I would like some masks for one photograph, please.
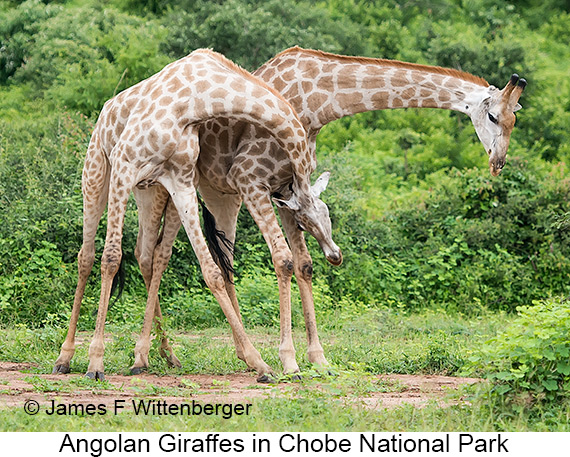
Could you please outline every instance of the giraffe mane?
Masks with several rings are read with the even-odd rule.
[[[271,59],[270,62],[281,57],[284,57],[290,54],[300,53],[312,55],[321,58],[328,58],[345,62],[350,63],[371,64],[388,66],[412,70],[416,70],[458,78],[487,88],[490,84],[484,79],[466,72],[454,69],[406,62],[396,60],[348,56],[330,53],[319,50],[306,49],[296,46],[287,49],[281,52]]]
[[[292,107],[291,108],[294,115],[298,118],[297,114],[288,101],[284,98],[282,94],[275,89],[259,78],[253,75],[248,71],[232,61],[227,58],[223,55],[211,49],[200,49],[198,51],[209,55],[231,70],[241,75],[245,78],[258,85],[266,89],[285,103]]]

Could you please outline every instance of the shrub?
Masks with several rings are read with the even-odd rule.
[[[177,292],[165,293],[164,289],[161,292],[161,306],[167,323],[163,323],[163,328],[176,328],[180,329],[197,328],[203,328],[218,325],[222,325],[227,322],[221,308],[213,295],[209,290],[202,287],[181,287]]]
[[[58,105],[80,110],[85,114],[89,115],[100,110],[104,102],[115,94],[160,70],[170,60],[157,50],[166,31],[155,22],[146,22],[139,18],[120,13],[111,9],[93,8],[89,6],[71,9],[53,6],[30,0],[11,10],[6,16],[6,24],[0,19],[0,47],[3,51],[0,55],[0,82],[27,83],[39,97],[44,95]]]
[[[519,317],[501,333],[486,343],[479,352],[470,358],[470,362],[480,371],[484,372],[493,385],[492,394],[503,397],[506,402],[517,407],[523,407],[533,403],[552,403],[569,399],[570,392],[570,301],[561,297],[535,302],[531,306],[522,306],[517,308]]]
[[[67,291],[73,287],[77,277],[69,271],[67,265],[62,262],[60,254],[55,245],[44,241],[41,248],[35,250],[8,276],[0,276],[0,325],[13,325],[17,323],[25,323],[32,327],[42,326],[46,324],[61,324],[68,321],[69,316],[71,296],[67,297]],[[15,255],[23,255],[23,252],[14,252]]]
[[[240,0],[231,0],[223,2],[207,2],[201,0],[186,2],[166,14],[163,20],[169,32],[162,46],[163,51],[175,58],[179,58],[197,48],[210,47],[251,71],[259,66],[279,52],[294,45],[358,55],[365,52],[360,43],[361,31],[357,24],[344,20],[335,20],[326,8],[306,2],[294,2],[290,0],[274,0],[267,2],[244,2]]]
[[[20,4],[18,8],[8,9],[0,13],[0,84],[5,84],[8,80],[24,63],[31,47],[36,43],[38,31],[45,20],[56,15],[61,11],[61,7],[57,6],[46,6],[39,0],[28,0]]]
[[[32,302],[42,314],[40,323],[61,307],[63,315],[69,308],[75,284],[76,256],[81,244],[81,166],[96,114],[108,97],[160,69],[163,64],[200,46],[211,46],[251,69],[285,48],[295,44],[349,54],[400,58],[420,63],[460,66],[501,86],[516,69],[529,80],[511,142],[508,165],[498,179],[487,176],[486,157],[467,117],[440,110],[394,110],[363,114],[332,123],[321,131],[317,156],[320,166],[333,172],[333,180],[323,198],[330,205],[335,239],[344,252],[344,265],[336,269],[327,264],[314,240],[307,236],[313,257],[315,305],[319,314],[358,314],[363,309],[385,305],[413,310],[433,306],[475,314],[484,307],[511,311],[536,299],[570,292],[569,180],[563,161],[570,159],[568,53],[569,21],[561,0],[524,2],[540,13],[532,20],[529,8],[498,8],[493,0],[388,2],[371,9],[369,0],[285,1],[115,0],[105,2],[0,1],[0,294],[4,311],[17,308],[14,297]],[[245,210],[239,216],[236,252],[236,281],[247,318],[252,324],[276,324],[278,299],[269,251],[256,225]],[[206,287],[186,235],[181,232],[161,288],[165,312],[176,326],[209,325],[225,321],[222,312]],[[109,318],[124,319],[132,302],[144,303],[145,293],[133,252],[137,226],[135,207],[131,202],[126,214],[124,245],[128,295]],[[85,305],[94,309],[98,299],[99,275],[97,262],[86,292]],[[35,308],[25,303],[15,316],[22,322],[38,324]],[[297,297],[294,293],[294,324],[303,321]],[[97,255],[103,251],[104,221],[97,235]]]
[[[320,161],[332,168],[332,179],[324,199],[331,208],[335,242],[343,249],[344,263],[340,268],[330,268],[318,254],[314,255],[316,276],[326,277],[335,301],[348,294],[364,304],[388,305],[416,309],[434,305],[476,314],[483,307],[512,311],[518,306],[551,294],[569,293],[570,261],[570,237],[561,216],[568,212],[570,183],[559,167],[551,167],[551,173],[541,174],[525,161],[512,159],[499,178],[491,178],[485,170],[474,169],[436,174],[440,180],[430,190],[419,193],[415,199],[409,191],[405,200],[385,210],[374,220],[375,212],[365,214],[360,201],[363,197],[358,185],[364,164],[361,160],[359,169],[341,154],[331,154],[331,160]],[[318,246],[309,238],[312,251],[318,253]]]

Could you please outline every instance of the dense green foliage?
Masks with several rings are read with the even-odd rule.
[[[518,308],[519,317],[501,333],[490,341],[470,359],[495,383],[491,392],[516,408],[523,409],[538,403],[559,403],[570,398],[570,307],[567,300],[551,300],[543,302],[537,302],[532,306],[522,306]]]

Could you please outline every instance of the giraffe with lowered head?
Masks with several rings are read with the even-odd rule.
[[[195,187],[197,181],[196,162],[199,154],[198,125],[208,119],[218,117],[233,118],[257,125],[272,133],[285,152],[293,169],[290,181],[291,192],[300,203],[299,213],[309,219],[321,215],[323,204],[310,186],[311,158],[305,131],[292,107],[275,91],[219,54],[209,50],[197,50],[186,57],[170,64],[153,76],[124,91],[105,104],[93,132],[83,170],[82,187],[84,202],[83,244],[78,257],[79,276],[68,333],[53,371],[66,374],[75,348],[76,327],[87,278],[93,266],[95,233],[104,208],[108,207],[107,233],[101,263],[101,294],[94,336],[89,349],[89,365],[86,377],[103,380],[104,327],[112,281],[118,269],[121,258],[122,227],[128,198],[131,190],[149,188],[158,183],[165,189],[176,210],[177,223],[183,225],[198,259],[206,282],[220,304],[229,322],[243,359],[263,377],[272,372],[251,343],[226,291],[222,273],[212,258],[201,231]],[[176,363],[170,347],[164,346],[165,354],[170,354],[170,363]],[[321,242],[338,250],[330,238]]]
[[[344,56],[294,47],[280,53],[253,73],[280,92],[296,110],[307,133],[311,150],[312,167],[316,162],[315,151],[317,134],[323,126],[342,117],[366,111],[400,108],[437,108],[459,111],[469,116],[489,158],[490,173],[496,177],[504,167],[511,133],[515,122],[514,112],[521,108],[517,102],[527,82],[514,74],[502,91],[490,85],[482,78],[457,70],[383,59]],[[252,203],[249,195],[273,192],[291,176],[292,170],[285,153],[266,130],[237,120],[215,119],[200,126],[199,189],[219,228],[233,244],[238,212],[242,199],[260,227],[274,223],[267,196],[263,211]],[[273,258],[288,258],[293,267],[279,283],[280,287],[290,287],[290,276],[294,269],[300,291],[307,332],[309,361],[318,365],[327,365],[317,332],[311,285],[312,275],[312,261],[305,244],[302,231],[306,227],[293,216],[296,201],[276,200],[290,248],[280,239],[268,240]],[[166,210],[161,242],[157,244],[160,219],[168,197],[161,188],[155,188],[147,204],[139,209],[139,237],[137,241],[137,256],[143,272],[164,271],[179,224],[174,213]],[[281,330],[280,357],[286,373],[298,371],[291,334],[290,303],[284,303],[281,295]],[[226,287],[237,311],[234,286],[231,278],[226,281]],[[150,303],[155,303],[157,316],[161,313],[157,295]],[[231,260],[233,251],[226,250]]]

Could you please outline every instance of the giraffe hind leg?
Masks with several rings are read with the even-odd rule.
[[[121,246],[124,220],[128,198],[134,184],[135,176],[134,170],[124,166],[120,173],[116,170],[121,167],[115,167],[111,172],[109,191],[107,222],[107,231],[104,250],[101,260],[101,292],[95,330],[92,341],[89,347],[89,365],[87,370],[86,377],[99,380],[104,380],[103,356],[104,352],[104,330],[113,279],[119,268],[122,256]],[[119,143],[114,147],[119,148],[123,145]]]
[[[153,278],[154,258],[154,252],[159,241],[159,236],[161,220],[169,197],[165,189],[159,185],[142,188],[136,185],[133,191],[138,209],[138,213],[139,227],[135,251],[135,256],[138,262],[144,281],[147,292],[147,301],[151,294]],[[144,369],[148,367],[148,354],[150,347],[150,331],[147,339],[140,337],[135,347],[135,362],[131,370],[131,374],[139,374]],[[145,323],[143,323],[143,336],[147,318],[145,313]]]
[[[135,187],[133,191],[138,210],[138,215],[139,227],[135,251],[135,256],[139,265],[145,284],[147,292],[149,288],[152,276],[153,253],[155,248],[159,241],[161,220],[165,211],[169,196],[165,189],[159,185],[155,185],[150,187],[142,189]]]
[[[222,233],[228,243],[222,243],[218,248],[224,252],[228,264],[231,268],[225,272],[224,277],[226,290],[236,314],[241,322],[241,316],[234,282],[233,281],[233,260],[234,256],[232,249],[235,242],[237,220],[242,201],[240,194],[224,194],[214,189],[205,182],[201,181],[199,187],[200,193],[207,207],[207,211],[211,213],[215,222],[216,230]],[[233,334],[237,355],[240,360],[245,361],[243,350],[238,341]],[[223,266],[214,259],[218,265],[223,270]],[[215,236],[213,242],[218,241]],[[210,246],[210,239],[208,243]]]
[[[171,200],[167,199],[163,227],[161,235],[156,237],[150,246],[146,246],[148,239],[141,239],[141,252],[153,248],[151,271],[148,279],[147,288],[148,295],[143,327],[135,348],[135,361],[130,370],[132,374],[138,374],[148,367],[148,360],[152,322],[154,320],[158,336],[161,341],[160,353],[171,367],[181,367],[181,363],[174,353],[162,325],[162,315],[158,295],[158,291],[161,279],[172,253],[172,246],[180,227],[180,221],[175,208]],[[145,214],[139,213],[142,218]],[[160,238],[160,242],[156,243]]]
[[[163,321],[158,295],[160,280],[166,268],[172,252],[172,247],[181,225],[180,219],[172,200],[168,199],[164,213],[164,218],[162,232],[155,240],[160,240],[154,250],[151,272],[147,286],[149,296],[148,300],[147,309],[152,309],[154,300],[154,317],[157,335],[161,340],[160,353],[171,367],[181,367],[181,363],[174,353],[162,325]],[[233,245],[238,212],[241,205],[241,198],[237,195],[212,195],[213,190],[200,187],[203,192],[203,196],[216,214],[211,216],[221,231],[229,235],[228,244]],[[135,350],[135,362],[131,368],[131,374],[138,374],[148,367],[148,352],[150,348],[150,317],[148,313],[145,317],[145,323]],[[233,269],[229,268],[224,276],[226,284],[226,289],[237,315],[241,318],[233,281],[231,276]],[[149,243],[148,236],[142,236],[139,230],[138,250],[142,259],[144,252],[149,248],[144,246]],[[139,204],[139,220],[147,221],[156,219],[150,215],[145,215],[149,208]],[[227,261],[231,267],[233,262],[233,251],[228,249],[225,243],[219,250],[225,250]],[[236,339],[235,341],[237,354],[239,359],[244,360],[243,350]],[[147,222],[145,232],[149,231]],[[159,197],[154,197],[155,204]]]
[[[161,278],[167,266],[172,253],[172,248],[175,239],[181,227],[181,223],[172,200],[169,199],[166,207],[163,228],[161,236],[161,241],[155,251],[154,256],[162,261],[161,266],[160,276]],[[161,341],[160,350],[160,355],[165,358],[169,366],[179,368],[183,365],[176,356],[170,344],[166,333],[163,328],[163,319],[160,305],[157,293],[157,298],[155,306],[155,322],[156,332]]]
[[[53,373],[64,374],[70,372],[70,363],[75,351],[75,337],[81,304],[88,277],[93,267],[95,256],[95,237],[97,228],[107,203],[109,186],[109,165],[103,153],[98,146],[99,142],[96,132],[91,141],[87,154],[83,171],[82,188],[84,205],[83,236],[82,246],[78,254],[78,280],[67,335],[53,369]]]

